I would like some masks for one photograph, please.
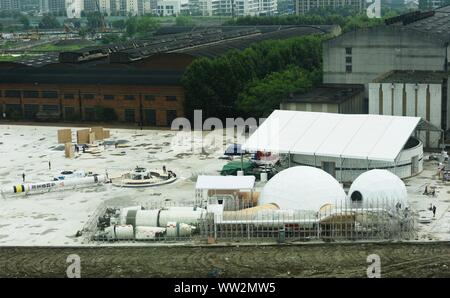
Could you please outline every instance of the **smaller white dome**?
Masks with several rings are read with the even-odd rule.
[[[278,173],[267,182],[262,191],[258,204],[262,205],[271,203],[275,204],[281,209],[317,211],[325,204],[338,204],[345,201],[346,196],[345,192],[337,180],[329,174],[322,170],[313,167],[303,166],[296,166],[284,170]]]
[[[375,169],[363,173],[356,178],[352,184],[348,193],[348,201],[351,206],[360,207],[375,208],[379,207],[394,208],[400,204],[402,208],[407,207],[407,191],[404,183],[398,176],[387,170]]]

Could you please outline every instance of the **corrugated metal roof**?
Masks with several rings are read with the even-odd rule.
[[[20,83],[43,84],[89,84],[122,85],[126,84],[131,85],[158,85],[162,86],[171,85],[179,85],[182,74],[182,71],[158,71],[131,69],[95,69],[95,71],[91,69],[71,69],[66,67],[60,68],[29,68],[0,69],[0,82],[5,83]]]
[[[364,92],[364,85],[360,84],[326,84],[318,87],[309,92],[300,94],[295,93],[282,100],[287,103],[341,103],[352,98],[356,95],[360,93]]]
[[[386,21],[388,25],[392,26],[396,26],[400,28],[433,35],[446,42],[450,41],[450,5],[438,8],[433,11],[421,12],[415,12],[406,14],[392,18],[394,22],[390,25],[389,19]]]
[[[417,83],[419,84],[442,83],[444,79],[448,77],[448,73],[443,71],[420,71],[414,70],[416,71],[404,70],[395,70],[382,75],[372,82],[379,83]]]

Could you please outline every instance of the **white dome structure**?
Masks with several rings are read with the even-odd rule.
[[[343,189],[336,179],[324,171],[313,167],[303,166],[297,166],[283,170],[270,179],[263,189],[258,204],[261,205],[272,203],[276,204],[281,209],[306,210],[318,211],[324,204],[333,204],[345,201],[346,195]]]
[[[348,199],[350,206],[371,208],[382,207],[388,207],[395,208],[399,202],[403,208],[407,206],[407,191],[404,183],[398,176],[387,170],[375,169],[365,172],[358,176],[352,184],[348,193]]]

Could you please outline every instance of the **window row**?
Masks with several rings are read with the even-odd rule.
[[[21,98],[23,93],[23,98],[37,98],[58,99],[58,91],[47,91],[25,90],[24,91],[18,90],[5,90],[3,93],[5,98]],[[92,93],[81,93],[81,98],[85,100],[91,100],[96,98],[96,94]],[[74,99],[78,98],[78,94],[74,93],[63,93],[62,96],[65,99]],[[127,94],[122,96],[124,100],[135,100],[140,97],[138,95]],[[144,94],[141,98],[147,101],[151,101],[156,100],[156,96],[149,94]],[[104,100],[114,100],[120,96],[112,94],[104,94],[103,97]],[[165,97],[166,101],[177,101],[177,96],[169,95]],[[2,92],[0,90],[0,97],[2,96]]]
[[[23,91],[19,90],[4,90],[3,95],[4,97],[9,98],[21,98],[23,94],[23,98],[43,98],[54,99],[58,98],[58,92],[56,91],[46,91],[26,90]],[[1,97],[2,93],[0,90],[0,95]]]
[[[170,126],[174,120],[179,116],[176,110],[168,110],[164,111],[165,115],[165,120],[163,115],[161,120],[165,123],[157,122],[157,111],[154,109],[142,109],[142,117],[138,117],[138,110],[134,109],[125,109],[120,118],[115,109],[100,107],[85,107],[82,111],[82,118],[87,121],[102,121],[107,122],[120,120],[131,123],[136,123],[142,121],[142,125],[149,125],[154,126],[164,124]],[[19,104],[6,104],[3,113],[5,113],[2,117],[17,119],[23,118],[32,120],[42,116],[55,115],[58,117],[62,116],[66,120],[79,120],[81,115],[74,107],[67,106],[63,107],[61,111],[59,105],[48,105],[26,104],[22,106]]]

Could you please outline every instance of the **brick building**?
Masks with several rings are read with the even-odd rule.
[[[29,119],[79,121],[114,121],[134,123],[140,123],[151,126],[168,126],[174,118],[184,115],[183,107],[184,91],[180,84],[180,80],[182,72],[173,70],[163,71],[148,70],[129,66],[124,69],[120,67],[72,69],[65,65],[53,65],[35,68],[11,63],[0,65],[0,110],[7,119],[17,119],[22,118]]]

